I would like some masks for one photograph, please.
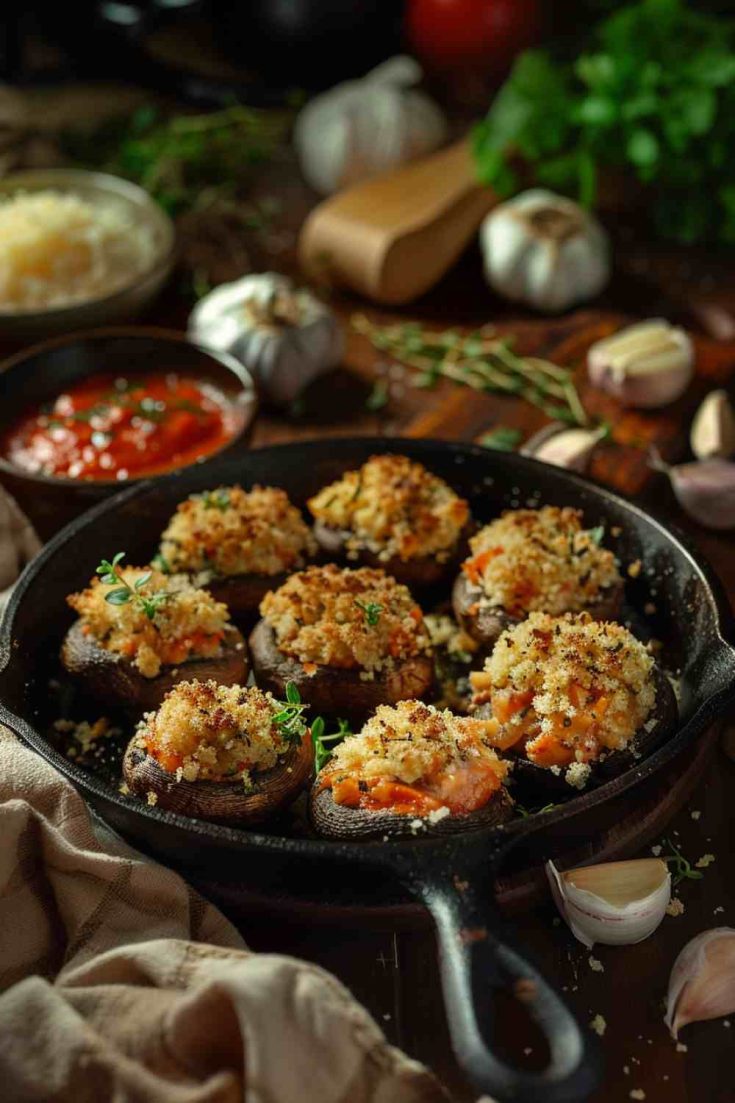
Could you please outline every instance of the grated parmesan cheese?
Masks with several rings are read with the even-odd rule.
[[[155,256],[155,241],[148,229],[140,225],[126,204],[112,198],[92,203],[76,195],[45,190],[29,194],[17,194],[0,202],[0,310],[18,312],[58,308],[106,296],[128,285],[151,266]]]

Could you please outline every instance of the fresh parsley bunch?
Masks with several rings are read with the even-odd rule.
[[[576,196],[584,205],[594,205],[605,169],[623,170],[650,191],[652,217],[662,235],[684,242],[709,239],[735,243],[735,24],[730,20],[693,11],[683,0],[640,0],[613,13],[598,26],[587,49],[573,62],[557,61],[547,50],[522,53],[483,122],[474,131],[474,149],[479,177],[505,197],[520,189],[519,161],[530,168],[536,183]]]

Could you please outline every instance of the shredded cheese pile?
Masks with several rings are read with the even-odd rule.
[[[531,762],[556,769],[577,765],[567,779],[573,784],[584,783],[588,769],[580,769],[608,752],[625,748],[648,721],[656,699],[653,677],[654,660],[644,645],[620,624],[596,622],[586,613],[556,617],[537,612],[500,636],[482,672],[471,674],[475,707],[489,701],[498,727],[494,740],[497,747],[522,751]]]
[[[143,676],[150,678],[158,676],[163,665],[179,663],[193,657],[205,658],[220,654],[222,641],[229,621],[229,612],[224,604],[216,601],[205,591],[195,588],[185,576],[167,576],[153,569],[150,578],[139,591],[144,597],[163,592],[168,596],[156,609],[154,619],[150,619],[137,601],[131,600],[124,604],[110,604],[105,596],[117,587],[94,577],[86,590],[67,597],[68,603],[80,616],[84,633],[93,637],[98,645],[130,659]],[[121,577],[132,587],[150,569],[129,566],[118,569]]]
[[[421,611],[408,590],[378,569],[341,569],[332,563],[322,567],[312,567],[293,575],[278,589],[267,594],[260,606],[260,613],[273,628],[279,650],[304,662],[346,668],[360,667],[371,672],[392,666],[397,661],[430,652],[430,643]]]
[[[178,683],[167,695],[158,710],[145,716],[137,731],[137,740],[165,771],[187,781],[238,779],[249,789],[252,781],[251,772],[271,769],[290,747],[274,719],[282,707],[271,695],[255,687],[221,686],[213,681],[201,682],[195,680]]]
[[[457,496],[447,484],[418,463],[399,455],[372,456],[359,470],[347,471],[341,479],[323,489],[308,502],[309,509],[318,521],[345,534],[348,554],[356,558],[361,550],[369,550],[385,561],[394,556],[407,560],[417,557],[433,556],[442,562],[450,557],[470,516],[468,503]]]
[[[197,582],[203,584],[218,576],[233,576],[251,573],[270,576],[301,566],[316,549],[315,541],[299,510],[291,504],[286,493],[281,489],[257,486],[247,492],[237,485],[194,495],[179,505],[162,537],[160,552],[172,570],[197,573]]]
[[[546,506],[540,509],[508,511],[482,529],[470,541],[471,555],[462,566],[471,587],[477,588],[479,605],[501,608],[514,617],[521,617],[532,611],[539,610],[553,614],[584,609],[600,600],[621,581],[613,552],[598,545],[593,533],[582,529],[582,512],[569,507]]]
[[[78,196],[47,190],[28,194],[18,194],[0,201],[0,311],[28,311],[62,307],[108,295],[127,285],[152,265],[155,253],[155,243],[149,230],[137,222],[127,207],[113,199],[91,203]]]

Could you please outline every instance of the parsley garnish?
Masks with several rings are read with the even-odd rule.
[[[685,242],[708,239],[735,242],[735,189],[733,185],[735,121],[735,36],[731,19],[696,10],[682,0],[640,0],[616,9],[595,27],[583,51],[575,58],[556,57],[551,51],[536,49],[521,54],[473,138],[478,176],[504,198],[521,189],[529,172],[536,185],[576,196],[585,205],[594,205],[600,180],[608,179],[611,168],[641,183],[648,193],[650,214],[662,236]]]
[[[166,558],[159,552],[151,559],[151,565],[162,573],[167,574],[172,573],[171,566]]]
[[[101,576],[101,580],[104,584],[118,587],[105,594],[105,599],[108,603],[118,606],[134,601],[152,622],[158,610],[170,596],[167,592],[161,591],[146,595],[141,592],[153,575],[150,571],[140,576],[132,586],[124,579],[117,569],[126,552],[117,552],[111,562],[103,559],[96,569],[96,573]]]
[[[370,602],[364,603],[358,598],[354,598],[354,604],[363,612],[365,621],[367,625],[372,627],[378,624],[383,608],[381,604]]]
[[[338,731],[326,735],[325,728],[325,723],[322,717],[316,717],[311,727],[311,735],[314,748],[314,756],[315,770],[317,774],[331,758],[334,746],[348,736],[353,734],[348,722],[344,720],[338,720]]]

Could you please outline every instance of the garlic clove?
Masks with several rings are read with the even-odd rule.
[[[670,899],[671,879],[666,864],[661,859],[641,859],[600,864],[560,873],[552,861],[547,862],[546,869],[555,903],[576,938],[590,949],[597,942],[610,945],[630,945],[646,939],[662,922]]]
[[[727,393],[722,388],[711,392],[704,398],[692,422],[690,434],[690,443],[692,451],[699,460],[714,458],[727,458],[735,452],[735,416]]]
[[[686,945],[675,961],[670,976],[665,1021],[674,1038],[678,1038],[678,1031],[689,1023],[714,1019],[735,1013],[735,930],[731,928],[716,928],[701,933]]]
[[[627,327],[615,334],[592,345],[588,353],[588,374],[593,385],[599,387],[628,406],[643,408],[655,408],[672,402],[682,394],[692,378],[694,366],[694,354],[692,342],[686,332],[671,325],[663,319],[653,319]]]
[[[521,454],[529,456],[546,463],[582,473],[587,470],[593,452],[597,444],[607,433],[606,426],[596,429],[568,428],[557,422],[553,422],[540,430],[527,441],[521,450]]]
[[[666,464],[656,451],[652,449],[650,465],[667,474],[679,503],[686,513],[704,527],[714,530],[725,530],[735,527],[735,463],[717,458],[673,466]]]

